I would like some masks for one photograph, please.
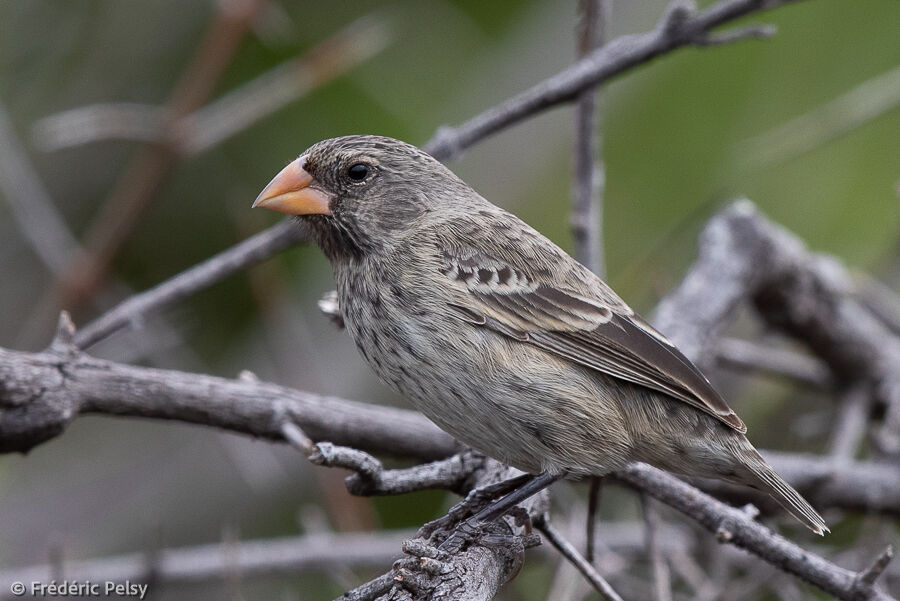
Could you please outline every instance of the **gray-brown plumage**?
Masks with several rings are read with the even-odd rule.
[[[662,335],[630,309],[603,281],[521,220],[485,200],[438,161],[413,146],[382,136],[349,136],[316,143],[275,178],[253,204],[300,216],[333,265],[343,320],[362,354],[382,379],[406,397],[441,428],[479,451],[527,472],[603,475],[637,459],[676,473],[722,478],[766,491],[799,520],[820,534],[827,530],[822,519],[806,501],[769,467],[745,437],[746,427],[694,365]]]

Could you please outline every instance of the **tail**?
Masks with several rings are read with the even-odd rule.
[[[824,536],[825,533],[830,532],[823,519],[811,505],[792,487],[767,464],[758,454],[754,453],[759,459],[750,463],[745,463],[743,467],[747,468],[748,483],[768,494],[795,518],[817,534]]]

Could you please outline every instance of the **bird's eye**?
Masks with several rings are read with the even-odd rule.
[[[369,172],[369,166],[363,163],[357,163],[348,168],[347,174],[350,179],[354,181],[362,181],[368,176]]]

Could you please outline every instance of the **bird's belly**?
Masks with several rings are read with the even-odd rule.
[[[623,466],[631,455],[630,440],[619,403],[591,373],[529,345],[518,342],[453,318],[405,315],[403,319],[355,319],[345,314],[345,322],[361,353],[380,378],[415,404],[422,413],[460,441],[500,461],[532,473],[543,471],[602,474]]]

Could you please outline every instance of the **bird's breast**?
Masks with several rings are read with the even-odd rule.
[[[585,370],[551,356],[536,347],[518,342],[479,326],[464,321],[443,307],[440,292],[435,292],[436,283],[427,291],[419,284],[373,269],[338,276],[338,293],[345,324],[358,349],[379,377],[409,400],[430,419],[459,440],[504,462],[532,471],[551,469],[586,471],[567,449],[591,447],[591,468],[602,471],[618,464],[624,455],[620,433],[624,431],[618,404],[604,391],[602,385]]]

